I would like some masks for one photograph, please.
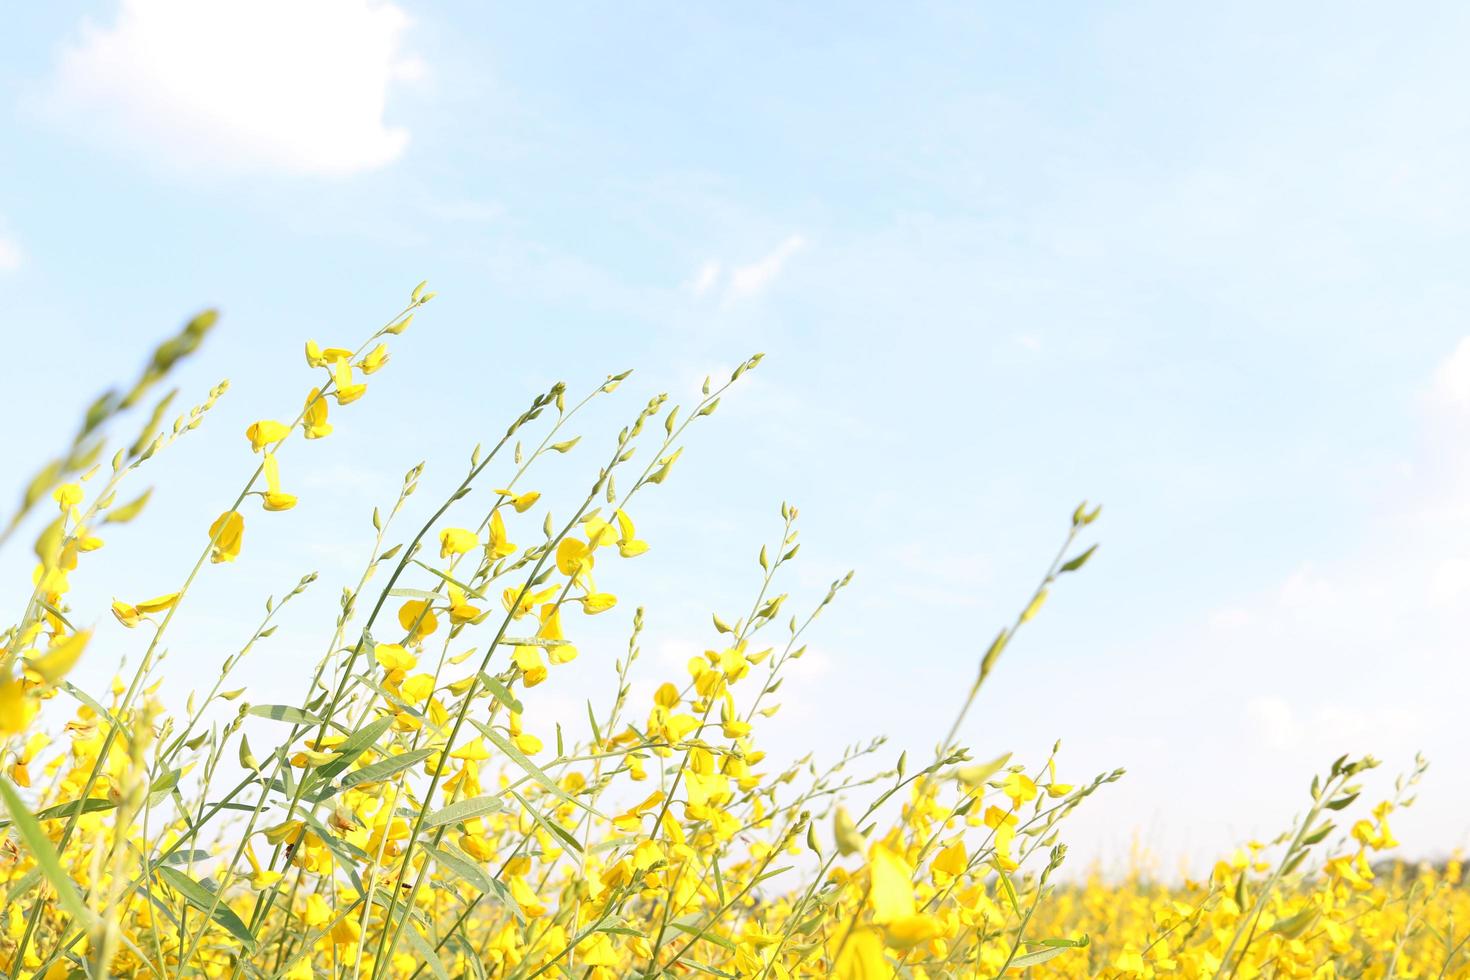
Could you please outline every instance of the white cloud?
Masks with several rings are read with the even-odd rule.
[[[717,285],[722,271],[721,263],[715,260],[709,260],[703,264],[692,281],[690,288],[696,296],[702,296],[706,294]]]
[[[807,245],[806,239],[800,234],[791,234],[766,255],[748,264],[731,267],[727,272],[722,262],[711,258],[702,264],[687,286],[696,298],[720,292],[725,303],[755,297],[766,290],[782,273],[789,261]]]
[[[397,5],[367,0],[124,0],[113,24],[83,23],[80,38],[61,53],[51,90],[51,107],[70,122],[170,166],[317,174],[349,173],[383,166],[401,155],[410,137],[406,129],[386,125],[383,116],[392,84],[419,75],[422,64],[400,50],[409,19]]]
[[[1327,703],[1300,710],[1281,697],[1263,696],[1246,703],[1245,712],[1248,727],[1259,742],[1272,751],[1302,753],[1311,759],[1325,759],[1343,751],[1383,753],[1391,748],[1410,746],[1425,733],[1428,720],[1421,711],[1403,705],[1361,704],[1352,705]]]
[[[1432,401],[1439,407],[1460,414],[1470,412],[1470,336],[1462,339],[1455,349],[1439,366],[1435,374],[1431,394]]]
[[[770,253],[753,263],[735,268],[731,271],[727,293],[728,298],[736,299],[754,296],[764,291],[781,274],[789,260],[806,246],[806,240],[799,234],[793,234],[786,238]]]
[[[22,262],[23,255],[18,244],[11,238],[0,236],[0,272],[11,272],[17,270]]]

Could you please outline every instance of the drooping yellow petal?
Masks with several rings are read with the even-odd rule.
[[[312,388],[307,398],[303,418],[304,435],[308,439],[315,439],[325,437],[333,431],[333,427],[328,421],[328,406],[326,398],[322,395],[319,388]]]
[[[35,673],[46,684],[56,684],[75,666],[92,636],[92,630],[84,630],[73,634],[52,645],[46,652],[27,661],[27,669]]]
[[[238,511],[231,511],[220,515],[211,525],[209,531],[212,542],[211,561],[217,563],[234,561],[239,555],[243,538],[244,520]]]
[[[883,844],[874,844],[870,854],[871,891],[869,897],[869,903],[873,911],[873,922],[882,924],[914,915],[916,911],[912,881],[913,869],[906,860]]]

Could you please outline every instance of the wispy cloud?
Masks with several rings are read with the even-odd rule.
[[[393,83],[419,75],[421,64],[401,51],[408,18],[398,6],[371,0],[320,0],[308,4],[286,0],[123,0],[113,24],[84,23],[78,39],[62,51],[52,82],[49,107],[58,114],[159,163],[172,166],[314,174],[342,174],[381,167],[401,156],[410,138],[407,130],[384,123],[385,105]]]
[[[19,245],[11,238],[0,234],[0,273],[12,272],[18,269],[22,263],[23,255]]]
[[[793,234],[785,239],[771,252],[755,262],[732,269],[728,287],[728,297],[737,299],[754,296],[764,291],[779,277],[790,260],[807,245],[805,238],[799,234]]]
[[[798,233],[793,233],[780,242],[775,248],[763,256],[747,264],[733,266],[727,270],[722,262],[711,258],[702,264],[689,283],[689,288],[695,296],[720,295],[726,303],[753,298],[766,291],[783,272],[792,258],[808,245],[806,238]]]

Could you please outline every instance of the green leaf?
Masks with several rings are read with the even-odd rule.
[[[137,517],[146,505],[152,493],[152,487],[127,504],[113,508],[104,516],[104,523],[128,523]]]
[[[595,745],[601,747],[603,740],[601,730],[596,719],[591,701],[588,699],[586,703],[588,718],[595,741]]]
[[[1032,967],[1048,961],[1067,952],[1069,947],[1048,947],[1015,957],[1010,963],[1011,969]]]
[[[425,816],[423,823],[423,827],[435,827],[447,824],[455,824],[470,820],[488,813],[498,812],[504,809],[504,805],[497,796],[480,796],[451,804]]]
[[[212,918],[251,950],[255,949],[256,939],[247,926],[220,896],[182,872],[170,867],[164,866],[154,869],[154,875],[180,894],[189,904],[200,910],[211,914]]]
[[[1289,917],[1277,921],[1270,927],[1270,931],[1284,936],[1291,940],[1303,934],[1319,915],[1319,910],[1314,906],[1308,905],[1307,907]]]
[[[250,707],[248,715],[300,725],[322,725],[322,719],[315,715],[294,706],[282,705],[258,705]]]
[[[583,851],[583,846],[572,833],[544,815],[521,796],[513,790],[508,790],[532,817],[539,824],[551,834],[559,839],[579,853]]]
[[[317,775],[329,781],[344,771],[365,752],[374,747],[377,741],[392,724],[395,719],[390,715],[379,719],[348,736],[344,741],[332,749],[339,754],[336,758],[326,763],[316,769]]]
[[[733,952],[737,949],[735,943],[724,937],[707,931],[691,924],[676,921],[670,924],[677,930],[693,937],[696,941],[703,940],[713,943]]]
[[[438,750],[431,748],[424,748],[383,759],[348,774],[342,778],[342,786],[344,790],[361,784],[381,781],[421,762]]]
[[[523,713],[523,705],[498,679],[484,672],[480,672],[478,676],[481,684],[500,702],[512,711],[518,714]]]
[[[166,793],[174,788],[179,782],[182,775],[182,769],[177,768],[171,770],[149,785],[148,792],[150,796]]]
[[[412,926],[408,926],[404,931],[409,942],[421,960],[427,963],[437,980],[449,980],[449,974],[441,958],[431,943]]]
[[[506,755],[512,759],[519,767],[551,793],[564,801],[572,804],[600,818],[607,819],[586,803],[572,797],[535,763],[508,739],[489,726],[472,719],[472,723]]]
[[[70,877],[64,872],[54,846],[8,779],[0,779],[0,797],[11,816],[13,824],[43,875],[55,890],[62,905],[81,923],[90,923],[91,917]]]
[[[1097,549],[1098,545],[1094,544],[1078,555],[1061,566],[1058,573],[1066,573],[1075,571],[1083,567],[1084,565]]]
[[[472,861],[468,856],[457,853],[444,846],[425,845],[425,850],[434,857],[441,867],[463,879],[483,892],[494,891],[494,886],[488,873]]]
[[[94,797],[83,800],[75,799],[56,804],[38,811],[34,815],[38,821],[57,819],[70,816],[74,813],[86,813],[99,812],[116,808],[116,803],[108,799]],[[8,826],[10,822],[6,821],[1,826]]]

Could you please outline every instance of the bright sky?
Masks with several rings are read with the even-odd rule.
[[[963,734],[985,758],[1009,748],[1034,761],[1062,737],[1064,778],[1126,766],[1127,778],[1093,799],[1072,828],[1073,856],[1119,863],[1136,832],[1172,861],[1277,832],[1301,806],[1311,775],[1347,750],[1385,759],[1383,786],[1423,748],[1433,764],[1418,807],[1394,825],[1412,856],[1470,844],[1470,743],[1462,721],[1470,679],[1470,287],[1463,274],[1470,208],[1468,9],[1431,3],[1385,17],[1381,4],[843,5],[570,6],[266,0],[129,0],[16,6],[0,39],[0,283],[8,402],[0,444],[14,486],[59,444],[92,394],[135,373],[145,350],[200,306],[220,305],[224,322],[180,380],[192,401],[223,375],[234,387],[204,429],[159,460],[149,519],[110,534],[73,594],[80,619],[102,625],[86,670],[98,681],[140,642],[105,616],[109,599],[172,590],[253,464],[240,432],[251,420],[295,412],[309,383],[301,342],[354,343],[393,312],[421,277],[439,291],[361,402],[336,414],[338,434],[282,458],[302,505],[286,515],[252,514],[240,563],[208,570],[171,643],[170,690],[208,684],[265,599],[313,568],[324,576],[295,619],[242,668],[257,701],[291,697],[328,636],[336,598],[369,543],[368,514],[420,458],[430,462],[421,508],[458,479],[473,444],[492,441],[535,391],[562,377],[578,391],[627,366],[639,370],[545,488],[567,490],[601,458],[608,436],[655,390],[693,397],[703,376],[761,349],[767,361],[694,437],[673,478],[634,513],[652,552],[605,574],[622,616],[540,695],[540,718],[581,718],[581,698],[603,689],[633,604],[649,606],[648,688],[715,640],[707,615],[746,607],[783,498],[801,506],[805,541],[791,602],[809,604],[848,567],[856,581],[820,626],[764,742],[825,753],[875,733],[922,754],[941,736],[986,644],[1025,599],[1081,498],[1104,502],[1098,555],[1008,652]],[[0,564],[11,595],[30,572],[18,548]]]

